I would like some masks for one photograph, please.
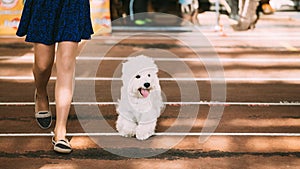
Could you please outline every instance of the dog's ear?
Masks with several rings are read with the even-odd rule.
[[[161,90],[160,84],[159,81],[158,76],[155,76],[154,84],[154,88],[157,90]]]
[[[155,67],[155,74],[157,75],[159,71],[157,67]]]
[[[123,75],[126,69],[126,62],[123,62],[122,65],[122,73]]]
[[[128,60],[122,63],[122,72],[121,79],[124,81],[128,81],[129,80],[127,76],[130,76],[128,74],[128,70],[131,68],[129,66],[131,65],[127,65],[130,63],[128,63],[129,61]]]

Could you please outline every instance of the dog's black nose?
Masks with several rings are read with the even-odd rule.
[[[147,88],[151,87],[150,86],[150,83],[146,82],[148,83],[144,83],[144,87]]]

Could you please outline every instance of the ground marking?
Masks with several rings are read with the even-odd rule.
[[[206,62],[204,63],[213,62],[211,63],[218,62],[228,63],[232,62],[236,63],[237,62],[244,62],[246,63],[253,62],[255,63],[260,62],[275,63],[273,62],[286,63],[300,63],[300,58],[204,58],[206,57],[198,58],[167,58],[161,57],[163,58],[152,58],[156,61],[173,61],[178,62],[176,61],[195,62]],[[112,57],[92,56],[80,56],[75,59],[82,61],[93,61],[97,60],[102,61],[124,61],[128,59],[128,57]],[[25,56],[18,57],[14,56],[2,56],[1,55],[0,60],[12,59],[21,60],[33,60],[34,55],[27,55]]]
[[[288,51],[292,51],[295,52],[299,51],[299,49],[286,42],[280,42],[280,46],[281,45],[287,49]]]
[[[287,101],[275,102],[229,102],[209,101],[200,101],[198,102],[164,102],[165,105],[182,105],[180,106],[189,105],[200,105],[219,106],[300,106],[300,102],[291,102]],[[102,106],[117,105],[117,102],[73,102],[70,104],[74,105],[78,105],[82,106],[87,105],[98,105]],[[0,106],[32,106],[36,104],[33,102],[0,102]],[[51,102],[48,104],[52,105],[55,105],[55,102]]]
[[[238,78],[240,77],[234,78],[200,78],[194,77],[196,78],[159,78],[159,80],[164,81],[228,81],[226,82],[233,81],[240,81],[238,82],[247,81],[258,81],[262,82],[271,81],[300,81],[300,78],[256,78]],[[121,81],[121,78],[103,77],[75,77],[75,80],[78,81],[113,81],[117,80]],[[34,77],[32,76],[0,76],[0,80],[34,80]],[[56,80],[56,77],[50,77],[50,80]]]
[[[300,136],[300,133],[157,133],[154,135],[163,136],[298,136],[296,137]]]
[[[300,133],[200,133],[202,132],[194,133],[178,133],[174,132],[170,133],[164,132],[158,132],[160,133],[156,133],[153,135],[160,136],[251,136],[270,137],[299,137],[300,135]],[[55,135],[52,133],[2,133],[1,132],[0,137],[51,137]],[[67,133],[66,136],[90,136],[88,137],[97,136],[120,136],[120,134],[116,132],[114,133],[106,133],[102,132],[104,133]]]

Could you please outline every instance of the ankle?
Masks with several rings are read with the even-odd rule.
[[[54,133],[54,137],[55,141],[62,140],[66,140],[66,129],[61,129],[55,128]]]
[[[35,112],[43,111],[47,111],[51,110],[49,108],[49,100],[47,94],[48,93],[43,94],[37,93],[37,90],[35,93]]]

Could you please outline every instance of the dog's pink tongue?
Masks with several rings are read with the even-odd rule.
[[[141,89],[141,93],[144,98],[148,97],[149,93],[149,91],[145,89]]]

